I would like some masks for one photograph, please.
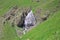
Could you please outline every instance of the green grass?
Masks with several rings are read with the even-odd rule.
[[[44,22],[43,23],[38,25],[38,26],[34,28],[25,35],[23,35],[21,39],[24,40],[30,39],[31,40],[60,40],[60,7],[58,8],[55,7],[58,6],[60,4],[59,1],[60,0],[56,0],[54,1],[49,3],[43,6],[40,7],[44,9],[42,10],[49,10],[51,14],[52,12],[54,15],[52,17],[52,13],[49,18],[49,19]],[[54,12],[53,11],[53,10],[58,10]],[[41,12],[44,13],[46,12]]]
[[[35,40],[48,40],[46,39],[51,40],[56,40],[58,36],[59,40],[60,40],[60,11],[59,11],[57,12],[56,12],[54,16],[49,18],[48,20],[34,28],[32,30],[22,37],[22,40],[28,40],[26,39]],[[54,33],[57,32],[59,33]]]
[[[20,40],[19,37],[18,38],[14,27],[12,27],[8,22],[4,25],[5,27],[3,29],[3,33],[4,37],[1,39],[0,40]]]
[[[40,1],[38,4],[36,1],[32,2],[32,0],[0,0],[0,16],[5,14],[8,10],[14,6],[16,6],[16,5],[20,7],[20,8],[23,7],[27,7],[31,6],[32,8],[32,10],[34,10],[39,6],[42,4],[42,5],[46,4],[50,2],[50,0],[45,0],[47,1],[41,0]]]
[[[39,0],[41,1],[37,3],[36,1],[32,2],[32,0],[0,0],[0,16],[4,15],[9,9],[16,5],[21,8],[23,7],[27,7],[31,6],[33,11],[34,12],[35,12],[37,8],[42,8],[42,15],[44,12],[45,14],[47,10],[49,10],[51,14],[49,18],[49,19],[42,23],[38,25],[36,25],[38,26],[34,28],[25,35],[23,35],[21,39],[17,36],[16,31],[14,27],[10,27],[12,26],[7,22],[3,28],[3,36],[4,34],[3,38],[0,39],[1,40],[28,40],[26,39],[35,40],[57,40],[59,37],[59,40],[60,40],[60,7],[58,8],[55,7],[60,5],[59,1],[60,3],[60,0]],[[53,12],[53,10],[58,10],[55,12]],[[53,16],[53,14],[54,14],[54,15]],[[1,26],[0,25],[0,27],[1,27]],[[57,32],[57,33],[56,34],[56,32]]]

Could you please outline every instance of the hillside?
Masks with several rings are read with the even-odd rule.
[[[34,1],[30,0],[0,0],[0,40],[60,40],[60,0],[41,0],[40,1],[32,0]],[[37,14],[36,11],[36,10],[41,9],[42,9],[41,14],[41,16],[47,12],[45,11],[49,11],[50,15],[48,19],[48,20],[45,21],[40,24],[39,24],[34,28],[28,32],[24,35],[23,34],[22,38],[20,38],[17,36],[16,29],[13,27],[11,27],[10,23],[7,21],[3,26],[2,23],[4,19],[2,19],[2,16],[8,12],[12,7],[15,7],[13,6],[18,6],[19,8],[23,8],[27,7],[25,8],[31,7],[33,12],[36,14]]]
[[[52,3],[46,4],[45,6],[42,7],[43,9],[47,9],[50,10],[51,13],[54,13],[50,15],[49,19],[44,22],[42,24],[40,24],[37,27],[34,28],[25,35],[23,35],[22,40],[60,40],[60,25],[59,24],[60,24],[60,10],[59,9],[60,9],[60,7],[59,8],[58,7],[56,9],[54,7],[55,7],[60,4],[60,3],[58,3],[59,2],[59,0],[56,1],[56,0],[54,0],[54,2],[51,2]],[[57,9],[57,11],[53,11]],[[54,15],[53,15],[54,14]],[[53,16],[52,16],[53,15]]]
[[[28,40],[26,39],[33,40],[60,40],[60,25],[59,27],[60,21],[60,12],[58,12],[60,11],[56,12],[54,16],[51,18],[51,16],[48,20],[34,28],[30,31],[28,31],[30,32],[25,35],[23,35],[22,40]]]

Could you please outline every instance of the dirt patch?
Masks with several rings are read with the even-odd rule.
[[[37,23],[39,23],[43,22],[48,19],[48,18],[50,14],[48,10],[46,10],[44,14],[42,12],[44,11],[40,8],[37,8],[34,15],[35,15]]]

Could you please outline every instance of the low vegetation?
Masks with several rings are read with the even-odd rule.
[[[1,37],[0,35],[0,40],[60,40],[60,30],[59,32],[60,28],[60,0],[0,0],[0,33]],[[12,27],[9,21],[7,21],[3,26],[3,20],[4,22],[3,15],[5,15],[12,7],[16,6],[17,6],[17,7],[22,9],[25,8],[29,8],[29,6],[32,10],[35,16],[36,15],[37,16],[38,14],[38,19],[37,20],[40,24],[39,24],[34,28],[33,28],[28,32],[24,35],[21,36],[21,37],[17,35],[16,30],[17,29],[15,28],[20,29],[16,27]],[[41,17],[44,21],[46,19],[44,19],[46,14],[50,15],[47,17],[46,15],[47,19],[47,20],[41,23],[40,23],[41,19],[40,21]],[[36,16],[36,18],[37,18],[37,17]],[[40,18],[40,19],[39,20],[39,18]]]

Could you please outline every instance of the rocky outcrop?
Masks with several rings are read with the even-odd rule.
[[[16,25],[18,27],[23,27],[24,26],[24,22],[25,18],[31,9],[29,8],[24,8],[22,9],[21,7],[21,9],[16,6],[12,8],[3,16],[4,19],[3,24],[7,23],[6,22],[6,21],[10,22],[12,26]]]
[[[25,32],[31,30],[34,26],[35,28],[36,24],[40,23],[46,20],[47,20],[47,19],[49,16],[49,12],[50,11],[46,12],[47,13],[41,16],[41,11],[43,10],[38,8],[38,10],[33,14],[32,10],[30,9],[32,8],[19,8],[16,6],[14,7],[6,13],[3,17],[4,20],[3,23],[4,24],[8,21],[12,27],[15,27],[16,26],[22,28],[22,30],[19,29],[19,30],[16,28],[16,31],[18,35],[22,34],[21,35],[24,33],[25,35]]]
[[[26,27],[34,26],[36,24],[36,20],[32,11],[33,10],[31,10],[26,17],[24,21],[25,23],[24,22],[25,26]]]
[[[20,19],[18,23],[17,24],[18,27],[23,27],[24,26],[24,22],[25,18],[26,17],[28,13],[27,12],[23,12],[21,16],[20,15]]]

